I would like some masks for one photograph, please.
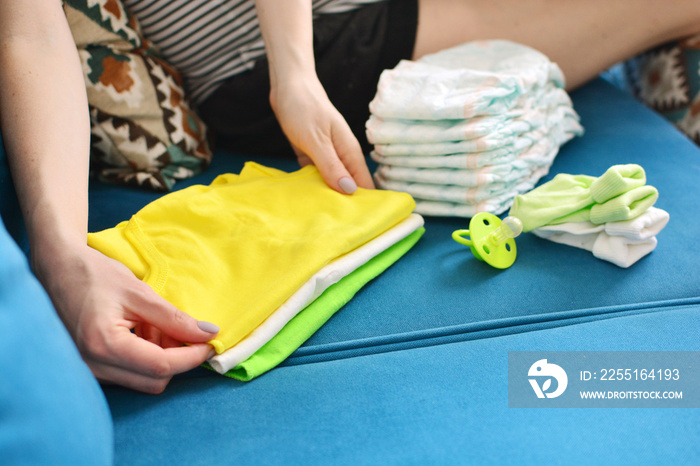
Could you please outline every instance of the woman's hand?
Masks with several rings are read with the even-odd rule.
[[[163,391],[173,375],[193,369],[205,361],[213,350],[206,342],[215,337],[217,329],[212,324],[199,322],[176,308],[153,291],[150,286],[140,280],[124,265],[87,246],[82,245],[77,248],[63,248],[63,252],[53,252],[49,261],[42,262],[35,259],[35,270],[48,291],[58,312],[78,347],[83,358],[100,382],[117,384],[148,393],[157,394]]]
[[[271,89],[270,100],[272,107],[283,130],[294,150],[301,166],[314,163],[328,185],[339,192],[351,194],[356,190],[358,185],[365,188],[375,188],[359,143],[343,117],[331,103],[316,75],[306,76],[296,75],[284,80],[278,80],[275,86]]]
[[[292,145],[301,165],[315,164],[328,185],[341,193],[351,194],[358,186],[370,188],[374,186],[359,143],[343,118],[331,103],[316,74],[313,47],[312,20],[312,2],[308,0],[255,0],[256,8],[269,63],[271,89],[270,102],[282,129]]]

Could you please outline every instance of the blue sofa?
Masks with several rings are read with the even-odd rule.
[[[18,463],[125,464],[530,464],[571,463],[700,464],[700,411],[696,409],[522,409],[508,408],[508,355],[510,351],[700,351],[700,150],[666,121],[601,78],[572,93],[587,133],[563,147],[546,180],[560,172],[599,175],[613,164],[638,163],[646,169],[649,183],[660,190],[657,206],[669,211],[672,220],[660,234],[657,250],[627,270],[594,258],[592,254],[525,234],[517,239],[518,257],[513,267],[501,272],[473,258],[467,249],[450,240],[452,230],[468,227],[465,219],[428,218],[424,237],[407,255],[362,290],[314,336],[278,368],[246,384],[200,369],[176,377],[161,396],[150,396],[117,387],[97,387],[59,323],[19,249],[27,249],[4,162],[0,172],[0,205],[3,220],[17,243],[0,229],[0,320],[7,336],[0,342],[3,377],[0,401],[0,456]],[[112,226],[155,198],[155,194],[95,183],[90,194],[90,229],[94,231]],[[218,152],[209,171],[176,187],[210,182],[218,172],[241,170],[245,156]],[[261,163],[289,170],[296,168],[294,160],[258,159]]]

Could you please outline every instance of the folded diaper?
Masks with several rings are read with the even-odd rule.
[[[516,107],[519,91],[516,79],[508,76],[495,76],[491,73],[468,70],[453,70],[418,62],[403,60],[394,69],[383,71],[380,77],[375,98],[370,103],[370,112],[378,117],[421,120],[460,119],[483,115],[491,115],[504,113]]]
[[[514,193],[522,193],[531,190],[540,178],[548,173],[549,165],[530,168],[514,183],[492,183],[475,187],[449,185],[406,182],[385,179],[381,177],[380,173],[376,172],[374,177],[377,185],[389,190],[410,193],[414,199],[429,200],[462,204],[470,204],[475,205],[487,200],[498,200],[500,206],[502,198],[512,198]]]
[[[380,188],[406,192],[413,196],[416,202],[416,212],[425,215],[470,217],[479,212],[486,211],[497,215],[510,208],[514,196],[530,191],[541,177],[546,175],[559,149],[559,142],[545,137],[522,153],[512,152],[492,152],[496,164],[462,169],[446,169],[405,167],[389,165],[380,165],[375,173],[375,181]],[[436,157],[406,157],[401,160],[413,160],[419,163],[434,160],[437,166],[447,165],[451,162],[458,166],[467,166],[480,163],[479,154]],[[400,157],[385,157],[392,162]],[[375,154],[371,154],[377,160],[383,160]],[[574,137],[569,134],[561,137]]]
[[[424,220],[420,215],[411,214],[407,219],[363,245],[330,263],[315,274],[304,284],[284,303],[262,323],[241,341],[221,354],[213,356],[208,362],[220,374],[228,371],[247,359],[275,336],[287,323],[331,286],[382,252],[423,226]]]
[[[457,70],[468,69],[490,73],[495,73],[513,77],[519,84],[519,88],[523,89],[552,83],[561,88],[565,87],[564,75],[556,64],[552,63],[545,55],[536,50],[526,46],[505,40],[482,40],[464,44],[432,54],[424,56],[420,61],[424,63]]]
[[[556,125],[544,126],[516,135],[511,134],[507,135],[496,133],[476,139],[456,141],[425,143],[413,143],[375,144],[375,152],[381,156],[437,156],[468,153],[476,153],[492,151],[501,148],[508,147],[515,151],[521,151],[526,149],[542,139],[550,137],[557,141],[557,146],[559,140],[582,134],[582,128],[575,118],[564,118],[557,121]]]
[[[419,144],[454,141],[471,140],[496,135],[502,138],[513,135],[518,135],[544,126],[551,127],[566,119],[574,119],[578,123],[578,117],[571,105],[571,101],[567,93],[562,89],[552,87],[550,92],[556,102],[549,106],[541,100],[533,102],[531,96],[523,96],[521,105],[513,110],[499,114],[474,117],[469,119],[445,120],[418,120],[382,118],[372,114],[366,124],[367,140],[374,145],[395,144]]]
[[[515,183],[523,177],[528,175],[535,167],[548,164],[544,161],[535,162],[527,159],[517,159],[507,163],[469,169],[432,168],[432,169],[384,165],[379,166],[376,172],[377,178],[381,180],[389,180],[405,182],[438,185],[449,185],[469,187],[474,187],[499,184],[505,186]]]
[[[394,69],[384,71],[381,75],[376,96],[370,104],[371,113],[383,118],[395,118],[421,120],[462,119],[482,115],[502,114],[518,106],[518,97],[525,93],[543,89],[551,81],[558,87],[564,88],[564,78],[560,69],[542,54],[528,47],[507,41],[494,40],[488,41],[472,42],[424,57],[419,61],[402,61]]]
[[[427,216],[450,217],[459,217],[470,218],[481,212],[492,212],[496,215],[503,212],[509,208],[512,202],[512,196],[506,199],[496,200],[491,200],[476,204],[460,204],[447,202],[423,200],[416,199],[416,212]]]
[[[653,186],[645,186],[646,178],[644,171],[638,164],[615,165],[599,178],[583,175],[559,174],[552,180],[524,195],[516,196],[509,214],[519,218],[523,224],[523,231],[528,231],[547,225],[575,222],[590,221],[596,224],[634,219],[653,205],[658,197],[658,191]]]
[[[448,120],[427,120],[383,119],[372,114],[366,124],[366,132],[368,140],[371,144],[416,143],[427,143],[466,140],[475,139],[497,133],[508,134],[519,134],[533,128],[529,122],[514,118],[511,120],[507,114],[475,117],[470,119]]]
[[[573,131],[566,131],[566,126],[562,125],[552,128],[545,134],[543,129],[538,130],[536,137],[534,133],[525,138],[519,138],[516,144],[482,152],[457,154],[437,156],[400,156],[396,155],[390,156],[382,156],[374,151],[369,154],[374,160],[381,165],[421,168],[445,168],[470,169],[511,163],[516,160],[527,160],[535,164],[542,162],[551,163],[558,152],[560,146],[574,137],[577,133]]]
[[[388,145],[375,144],[374,151],[381,156],[437,156],[467,153],[476,153],[494,150],[508,146],[512,147],[515,151],[524,149],[533,143],[532,139],[524,137],[519,138],[513,135],[503,135],[496,133],[476,139],[456,141],[415,144],[386,144]]]
[[[591,251],[595,257],[611,262],[621,267],[626,268],[632,265],[640,259],[654,250],[657,244],[656,236],[668,223],[669,215],[665,210],[651,207],[633,220],[596,224],[589,222],[576,222],[545,226],[532,230],[535,235],[548,240]]]
[[[517,159],[522,154],[511,146],[498,149],[477,153],[456,154],[441,156],[381,156],[374,151],[370,152],[370,157],[380,165],[422,168],[473,168],[506,163]],[[539,146],[549,145],[546,140]]]
[[[505,211],[511,206],[514,195],[531,190],[539,178],[545,175],[549,169],[548,165],[533,170],[529,175],[518,180],[516,184],[502,185],[489,185],[472,188],[453,186],[433,185],[418,183],[405,183],[381,179],[375,173],[375,180],[379,186],[388,189],[406,192],[414,197],[416,204],[416,212],[423,215],[454,216],[470,217],[480,212],[490,212],[497,215]]]

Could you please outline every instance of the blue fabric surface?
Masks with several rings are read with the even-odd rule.
[[[519,256],[514,266],[501,272],[475,260],[467,249],[450,240],[452,230],[468,226],[463,219],[427,218],[426,235],[412,251],[370,284],[279,368],[248,384],[229,380],[200,369],[176,378],[162,396],[155,398],[112,387],[105,389],[115,420],[117,464],[232,462],[242,460],[251,464],[434,464],[479,462],[521,464],[625,462],[695,464],[700,460],[700,416],[697,410],[637,409],[577,410],[519,410],[507,408],[507,351],[521,350],[700,350],[700,257],[694,241],[700,226],[697,211],[700,192],[694,184],[700,175],[699,150],[667,122],[600,79],[573,94],[574,102],[588,134],[564,147],[547,179],[560,172],[600,175],[612,164],[638,163],[647,170],[649,182],[661,191],[658,205],[671,213],[671,222],[659,236],[658,250],[626,270],[594,258],[590,253],[525,235],[517,239]],[[130,191],[97,185],[92,193],[91,229],[102,229],[124,219],[156,196]],[[180,186],[209,182],[219,171],[239,171],[243,159],[218,153],[210,172]],[[258,159],[262,163],[292,171],[295,161]]]
[[[29,269],[26,259],[0,221],[0,326],[3,330],[3,337],[0,341],[0,366],[2,373],[0,384],[0,463],[5,464],[111,464],[113,456],[113,433],[111,417],[103,394],[56,314],[47,296]]]
[[[508,409],[507,351],[530,350],[671,350],[679,348],[700,351],[698,332],[687,330],[700,328],[700,306],[676,306],[642,314],[513,335],[275,369],[251,383],[227,381],[199,371],[173,381],[164,395],[156,398],[115,388],[106,390],[116,420],[117,464],[187,464],[244,462],[248,464],[694,464],[700,461],[700,410],[689,409]]]

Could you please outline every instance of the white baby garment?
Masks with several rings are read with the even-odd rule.
[[[608,261],[622,268],[627,268],[654,250],[657,244],[656,236],[668,223],[670,216],[666,211],[655,207],[651,207],[635,219],[597,225],[590,222],[575,222],[556,225],[551,225],[531,230],[535,235],[551,241],[591,251],[595,257]]]
[[[234,346],[222,353],[214,356],[207,361],[218,372],[223,374],[247,359],[276,335],[285,325],[308,305],[321,295],[325,290],[385,250],[423,226],[425,220],[419,215],[414,213],[398,224],[372,240],[332,262],[320,270],[259,326],[246,337]]]

